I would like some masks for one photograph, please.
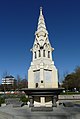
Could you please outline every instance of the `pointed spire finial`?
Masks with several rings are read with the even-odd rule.
[[[40,7],[40,15],[42,15],[42,7]]]

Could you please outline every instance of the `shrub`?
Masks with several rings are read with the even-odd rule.
[[[0,98],[0,107],[2,103],[5,103],[5,99],[1,97]]]
[[[24,95],[20,97],[20,100],[26,104],[28,101],[28,97],[27,99],[25,95]]]

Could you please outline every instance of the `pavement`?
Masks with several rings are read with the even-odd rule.
[[[36,111],[32,112],[30,108],[26,105],[22,107],[18,107],[14,108],[13,107],[10,103],[10,105],[8,105],[4,107],[0,107],[0,119],[38,119],[36,118],[41,119],[80,119],[80,107],[64,107],[63,105],[57,106],[59,107],[55,107],[54,106],[53,111],[48,111],[50,112],[46,111],[48,112],[44,111],[40,112],[42,111]]]

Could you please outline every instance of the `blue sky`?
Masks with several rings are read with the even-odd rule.
[[[18,74],[23,78],[24,78],[26,74],[27,77],[28,68],[29,68],[32,57],[30,50],[32,47],[35,38],[34,34],[36,30],[38,21],[39,13],[39,9],[41,5],[43,8],[43,12],[48,32],[49,32],[49,37],[52,47],[54,47],[53,58],[55,64],[59,71],[60,78],[60,82],[63,78],[64,73],[69,72],[67,73],[73,72],[73,71],[78,64],[80,67],[80,0],[0,0],[0,82],[3,75],[6,71],[10,74],[16,77]]]

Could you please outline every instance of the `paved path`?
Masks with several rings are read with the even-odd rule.
[[[73,107],[75,108],[71,107],[63,107],[62,105],[56,108],[57,107],[53,108],[53,111],[49,112],[31,112],[30,108],[29,108],[26,106],[15,108],[14,108],[10,105],[8,105],[4,107],[0,107],[0,119],[38,119],[36,118],[41,119],[80,119],[80,108],[78,107]]]

